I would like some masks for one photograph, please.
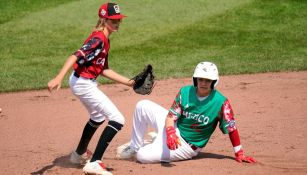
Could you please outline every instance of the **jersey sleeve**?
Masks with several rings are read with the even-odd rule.
[[[74,55],[78,58],[78,62],[79,64],[83,64],[85,62],[89,62],[95,58],[103,49],[104,45],[101,39],[97,38],[92,38],[86,42],[79,50],[74,53]]]
[[[176,96],[174,100],[172,105],[169,110],[168,116],[173,118],[175,122],[181,115],[182,114],[182,110],[181,99],[180,91]]]
[[[220,114],[220,118],[219,127],[221,131],[225,134],[227,134],[236,130],[237,129],[235,123],[236,123],[235,121],[234,114],[232,108],[228,99],[226,99],[221,108]]]

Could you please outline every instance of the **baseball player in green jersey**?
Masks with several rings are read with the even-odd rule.
[[[117,157],[121,159],[130,159],[136,155],[136,159],[142,163],[148,163],[165,162],[185,160],[195,157],[208,142],[210,138],[217,126],[224,134],[228,134],[234,150],[236,161],[241,162],[256,163],[255,159],[251,157],[245,156],[240,140],[238,131],[235,122],[233,111],[227,98],[215,89],[219,81],[218,69],[214,63],[208,62],[201,62],[196,67],[193,76],[193,85],[189,86],[185,86],[181,88],[169,110],[149,100],[142,100],[137,103],[133,118],[133,124],[131,140],[129,143],[122,146],[117,151]],[[156,132],[156,136],[152,143],[144,143],[144,137],[147,130],[148,126],[154,128]]]

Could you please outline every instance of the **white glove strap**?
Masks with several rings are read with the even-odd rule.
[[[242,149],[242,145],[238,145],[238,146],[233,147],[235,153],[236,153],[240,150]]]

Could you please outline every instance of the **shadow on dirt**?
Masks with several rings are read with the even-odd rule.
[[[160,163],[162,167],[172,167],[176,166],[174,163],[170,162],[162,162]]]
[[[47,171],[51,169],[56,166],[64,168],[75,168],[80,169],[83,167],[80,165],[75,165],[69,162],[70,153],[69,155],[61,156],[55,159],[52,163],[52,164],[47,165],[36,171],[31,173],[31,175],[42,175]],[[208,158],[215,159],[230,159],[234,160],[234,158],[233,157],[217,154],[212,153],[208,153],[200,152],[194,159],[204,159]],[[161,161],[161,166],[166,167],[171,167],[176,166],[176,165],[172,163],[162,162]]]
[[[68,155],[62,156],[55,159],[52,163],[52,164],[47,165],[36,171],[31,173],[31,175],[40,175],[45,174],[43,173],[51,169],[56,166],[66,168],[77,168],[79,169],[83,167],[80,165],[75,165],[71,163],[70,162],[69,160],[70,154]]]
[[[230,156],[220,155],[221,154],[208,153],[200,152],[197,156],[193,158],[193,160],[204,159],[230,159],[235,160],[235,158]],[[160,163],[162,167],[172,167],[177,166],[174,163],[170,162],[162,162]]]
[[[235,159],[234,157],[217,154],[211,153],[200,152],[195,158],[192,159],[208,159],[206,158],[215,159],[230,159],[235,160]]]

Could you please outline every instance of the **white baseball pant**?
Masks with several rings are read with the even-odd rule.
[[[124,125],[125,119],[121,113],[109,98],[98,88],[98,84],[96,80],[93,80],[81,77],[78,78],[74,76],[74,72],[73,71],[69,79],[69,81],[70,87],[74,95],[77,96],[87,109],[91,119],[96,122],[101,122],[105,120],[106,118],[110,121],[115,121],[123,125]]]
[[[138,152],[137,153],[136,157],[139,162],[144,163],[149,163],[166,162],[183,160],[190,159],[198,154],[201,150],[201,147],[194,150],[191,147],[180,135],[179,131],[175,126],[177,136],[179,136],[181,142],[181,146],[175,150],[171,150],[167,147],[166,143],[165,120],[168,113],[168,110],[157,104],[151,101],[147,100],[143,100],[137,103],[133,118],[133,125],[131,141],[130,147]],[[153,142],[144,146],[144,138],[146,131],[147,133],[148,126],[152,127],[157,132],[157,136]]]

